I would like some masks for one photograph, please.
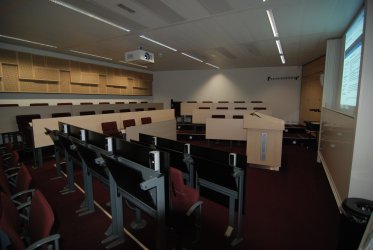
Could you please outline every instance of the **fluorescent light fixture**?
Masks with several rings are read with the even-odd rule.
[[[177,50],[171,47],[159,42],[147,37],[143,35],[138,36],[140,37],[154,43],[167,48],[175,52],[177,51]]]
[[[57,46],[50,45],[42,43],[32,41],[23,39],[10,36],[2,35],[0,35],[0,37],[1,37],[14,40],[23,42],[30,43],[38,45],[40,45],[53,48],[57,48]]]
[[[68,50],[75,53],[76,53],[90,56],[99,58],[109,60],[113,60],[110,58],[105,57],[92,54],[84,52],[73,50]]]
[[[285,59],[284,55],[280,55],[280,57],[283,65],[284,63],[285,65]]]
[[[284,54],[282,48],[280,40],[276,40],[276,44],[278,49],[278,51],[280,55]]]
[[[91,13],[74,6],[59,0],[50,0],[50,2],[54,3],[69,9],[84,15],[90,17],[99,21],[107,24],[122,30],[128,32],[130,32],[130,30],[124,27],[111,22],[95,15]]]
[[[204,62],[202,60],[190,55],[185,53],[180,53],[183,55],[195,60],[200,62]]]
[[[144,68],[149,68],[146,66],[134,63],[122,61],[118,61],[122,63],[131,65]]]
[[[215,65],[208,63],[205,64],[208,65],[214,68],[219,69],[219,67]]]
[[[279,37],[279,35],[276,25],[274,18],[273,13],[271,9],[267,10],[266,10],[270,23],[273,33],[274,37],[277,37],[275,38]]]

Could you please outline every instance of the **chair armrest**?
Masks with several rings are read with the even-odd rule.
[[[201,209],[203,202],[204,201],[198,201],[192,205],[188,210],[186,213],[187,216],[189,216],[195,211],[196,211],[197,208]]]
[[[11,200],[18,206],[24,204],[20,202],[17,199],[24,195],[28,194],[28,197],[32,196],[34,194],[35,190],[36,189],[30,189],[28,190],[22,191],[15,194],[11,196]]]
[[[35,242],[28,246],[25,250],[30,250],[39,248],[41,246],[46,244],[50,242],[54,242],[54,248],[52,249],[59,249],[59,245],[58,240],[60,239],[60,235],[58,234],[54,234],[49,236],[48,236]]]
[[[5,174],[6,173],[13,171],[18,170],[21,168],[17,166],[18,167],[11,167],[4,170]]]

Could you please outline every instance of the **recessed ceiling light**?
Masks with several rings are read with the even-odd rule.
[[[143,35],[138,36],[144,39],[159,45],[167,48],[171,50],[176,52],[177,50],[171,47],[160,42],[154,40]]]
[[[180,53],[183,54],[185,56],[186,56],[197,61],[202,62],[204,62],[202,60],[190,55],[185,53]]]
[[[270,9],[268,10],[266,10],[268,18],[269,18],[270,23],[273,33],[274,37],[277,37],[275,38],[279,37],[279,35],[275,21],[272,10]]]
[[[75,53],[76,53],[90,56],[99,58],[108,60],[112,60],[113,59],[97,55],[84,52],[73,50],[68,50]]]
[[[0,35],[0,37],[1,37],[14,40],[23,42],[30,43],[43,46],[54,48],[57,48],[57,46],[41,43],[28,40],[23,39],[10,36],[2,35]]]
[[[283,52],[280,40],[276,40],[276,44],[278,49],[278,51],[280,55],[284,53]]]
[[[208,65],[214,68],[219,69],[219,67],[215,65],[208,63],[205,64]]]
[[[69,9],[84,15],[90,17],[99,21],[107,24],[117,28],[123,30],[127,32],[130,32],[130,30],[124,27],[111,22],[95,15],[91,13],[74,6],[59,0],[50,0],[50,2],[54,3]]]

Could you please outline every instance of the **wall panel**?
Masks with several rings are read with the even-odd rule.
[[[80,62],[19,52],[0,49],[0,74],[1,92],[23,92],[34,93],[95,94],[128,95],[141,95],[152,96],[151,86],[153,81],[147,81],[147,87],[143,86],[144,79],[153,79],[152,74],[136,72],[87,63]]]

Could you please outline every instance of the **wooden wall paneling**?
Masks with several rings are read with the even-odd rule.
[[[2,66],[3,70],[3,90],[6,92],[15,92],[19,91],[18,72],[18,68],[16,65],[4,64],[3,62]]]
[[[107,70],[106,67],[99,65],[91,64],[89,65],[90,69],[90,72],[92,72],[96,73],[100,75],[105,75],[107,74]]]
[[[20,80],[20,91],[23,92],[40,93],[47,93],[48,85],[45,83],[39,83],[37,82]]]
[[[60,74],[59,70],[51,68],[39,67],[33,67],[34,73],[34,79],[37,81],[53,82],[58,83],[60,80]]]
[[[16,65],[17,63],[17,53],[14,51],[12,51],[0,49],[0,61],[3,63]]]
[[[67,60],[56,58],[50,57],[46,57],[46,63],[48,68],[52,68],[60,70],[69,71],[70,69],[69,61]]]
[[[60,71],[60,82],[59,86],[61,94],[62,93],[70,93],[71,91],[70,79],[71,79],[69,71]]]
[[[106,86],[107,82],[107,76],[105,75],[99,75],[99,83],[100,83],[98,87],[99,87],[99,93],[102,94],[107,94]]]
[[[99,79],[99,75],[96,73],[85,72],[81,72],[80,77],[80,83],[83,84],[95,85],[99,85],[100,81]]]
[[[70,61],[70,78],[71,76],[70,82],[73,83],[80,83],[80,72],[81,74],[80,67],[80,62]]]
[[[108,94],[119,95],[121,94],[121,88],[119,87],[115,87],[107,86],[107,92]]]
[[[45,57],[43,56],[36,55],[32,55],[33,62],[33,66],[38,67],[46,67]]]
[[[0,91],[9,92],[31,92],[50,93],[68,93],[91,94],[139,95],[151,95],[152,74],[141,73],[127,70],[107,67],[99,65],[85,63],[19,52],[0,49],[0,82],[1,86]]]
[[[34,79],[33,68],[33,62],[32,55],[28,53],[24,53],[18,52],[18,71],[19,79],[23,79],[30,80]]]

